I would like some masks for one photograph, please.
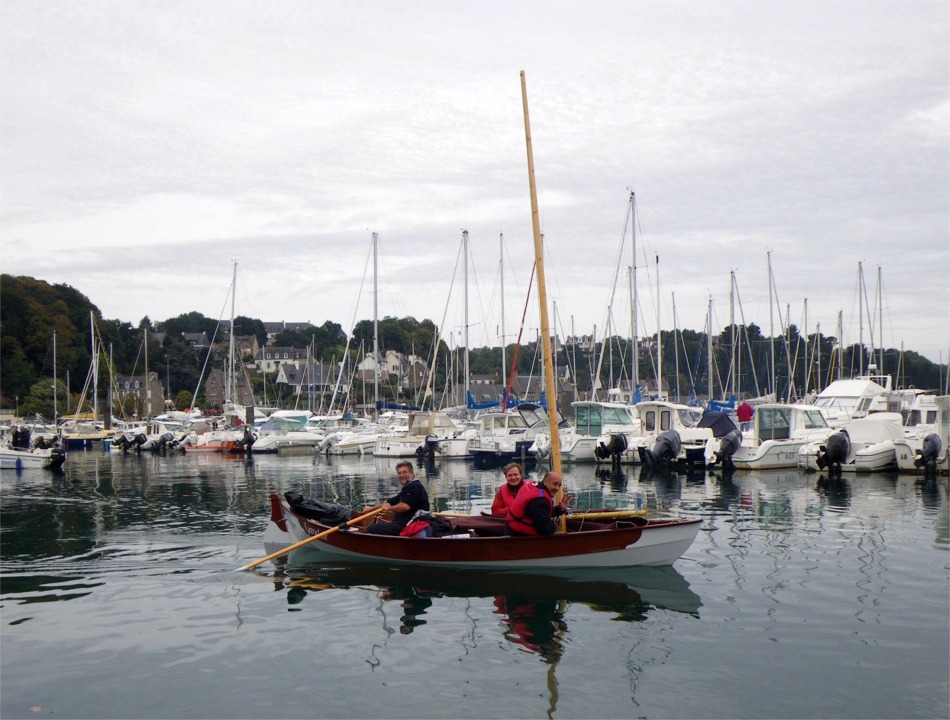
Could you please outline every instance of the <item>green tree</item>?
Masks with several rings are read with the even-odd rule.
[[[267,332],[262,320],[242,316],[238,316],[234,318],[234,331],[236,336],[248,336],[252,335],[256,336],[259,345],[264,346],[267,341]]]
[[[193,397],[192,393],[187,390],[180,390],[175,397],[175,406],[177,410],[182,411],[190,408]]]
[[[54,383],[52,377],[42,377],[34,383],[20,408],[21,415],[25,417],[37,416],[51,421],[57,413],[61,413],[65,407],[66,393],[65,383],[61,380],[57,380],[55,384],[56,399],[54,404]]]

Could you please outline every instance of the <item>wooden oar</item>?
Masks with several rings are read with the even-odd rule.
[[[248,570],[265,562],[289,553],[293,550],[340,530],[344,527],[354,525],[364,520],[372,517],[384,511],[384,508],[379,508],[339,525],[305,539],[239,568],[238,571]]]

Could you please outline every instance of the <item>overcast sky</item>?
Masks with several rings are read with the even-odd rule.
[[[859,341],[862,294],[864,343],[906,348],[947,363],[950,352],[950,5],[947,1],[759,2],[521,2],[510,0],[407,2],[112,1],[52,2],[5,0],[0,4],[0,262],[3,272],[71,285],[88,296],[108,319],[157,321],[195,310],[213,318],[229,317],[232,260],[239,261],[235,313],[268,320],[352,323],[373,317],[371,233],[378,232],[378,313],[435,320],[457,346],[464,336],[461,230],[469,230],[469,334],[472,347],[497,343],[501,328],[500,257],[504,256],[504,334],[513,342],[525,303],[534,253],[519,71],[526,74],[548,293],[560,334],[603,334],[609,313],[619,335],[630,329],[628,267],[634,264],[627,214],[631,189],[637,204],[637,287],[640,335],[676,328],[703,330],[711,298],[714,332],[730,323],[730,273],[736,273],[735,318],[780,333],[783,320],[834,336],[840,312],[845,342]],[[532,338],[539,326],[536,300],[530,304],[525,333]],[[774,281],[770,314],[769,259]]]

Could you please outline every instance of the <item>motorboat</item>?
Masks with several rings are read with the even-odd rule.
[[[399,458],[408,457],[424,457],[446,459],[471,457],[469,449],[470,434],[456,424],[447,413],[440,411],[414,411],[409,413],[408,431],[381,434],[377,439],[373,451],[374,456]]]
[[[547,432],[549,425],[548,413],[539,405],[534,403],[522,403],[506,411],[485,411],[476,417],[477,426],[475,435],[469,443],[469,450],[476,462],[487,462],[502,463],[516,460],[524,463],[535,459],[534,442],[539,432]]]
[[[62,467],[66,459],[66,452],[61,443],[56,439],[49,445],[43,440],[28,448],[13,447],[8,436],[7,440],[0,447],[0,467],[19,471],[26,469],[50,469],[54,470]]]
[[[798,466],[809,471],[848,472],[871,472],[897,467],[896,445],[905,439],[901,414],[889,412],[880,412],[853,420],[823,440],[806,443],[799,449]]]
[[[824,441],[833,431],[821,409],[812,405],[802,404],[769,403],[756,406],[751,429],[742,433],[740,444],[729,457],[718,457],[725,467],[731,466],[743,470],[760,470],[798,467],[799,449],[808,442]]]

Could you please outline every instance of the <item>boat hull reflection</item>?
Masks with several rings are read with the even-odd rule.
[[[371,564],[346,565],[342,564],[311,563],[284,568],[274,576],[280,585],[290,590],[319,590],[373,586],[382,593],[397,588],[410,588],[430,597],[514,597],[531,602],[560,601],[584,603],[593,607],[626,615],[644,616],[652,607],[697,615],[702,604],[698,595],[691,590],[688,582],[672,566],[611,569],[596,568],[532,572],[472,570],[456,570],[426,567],[394,567]]]

